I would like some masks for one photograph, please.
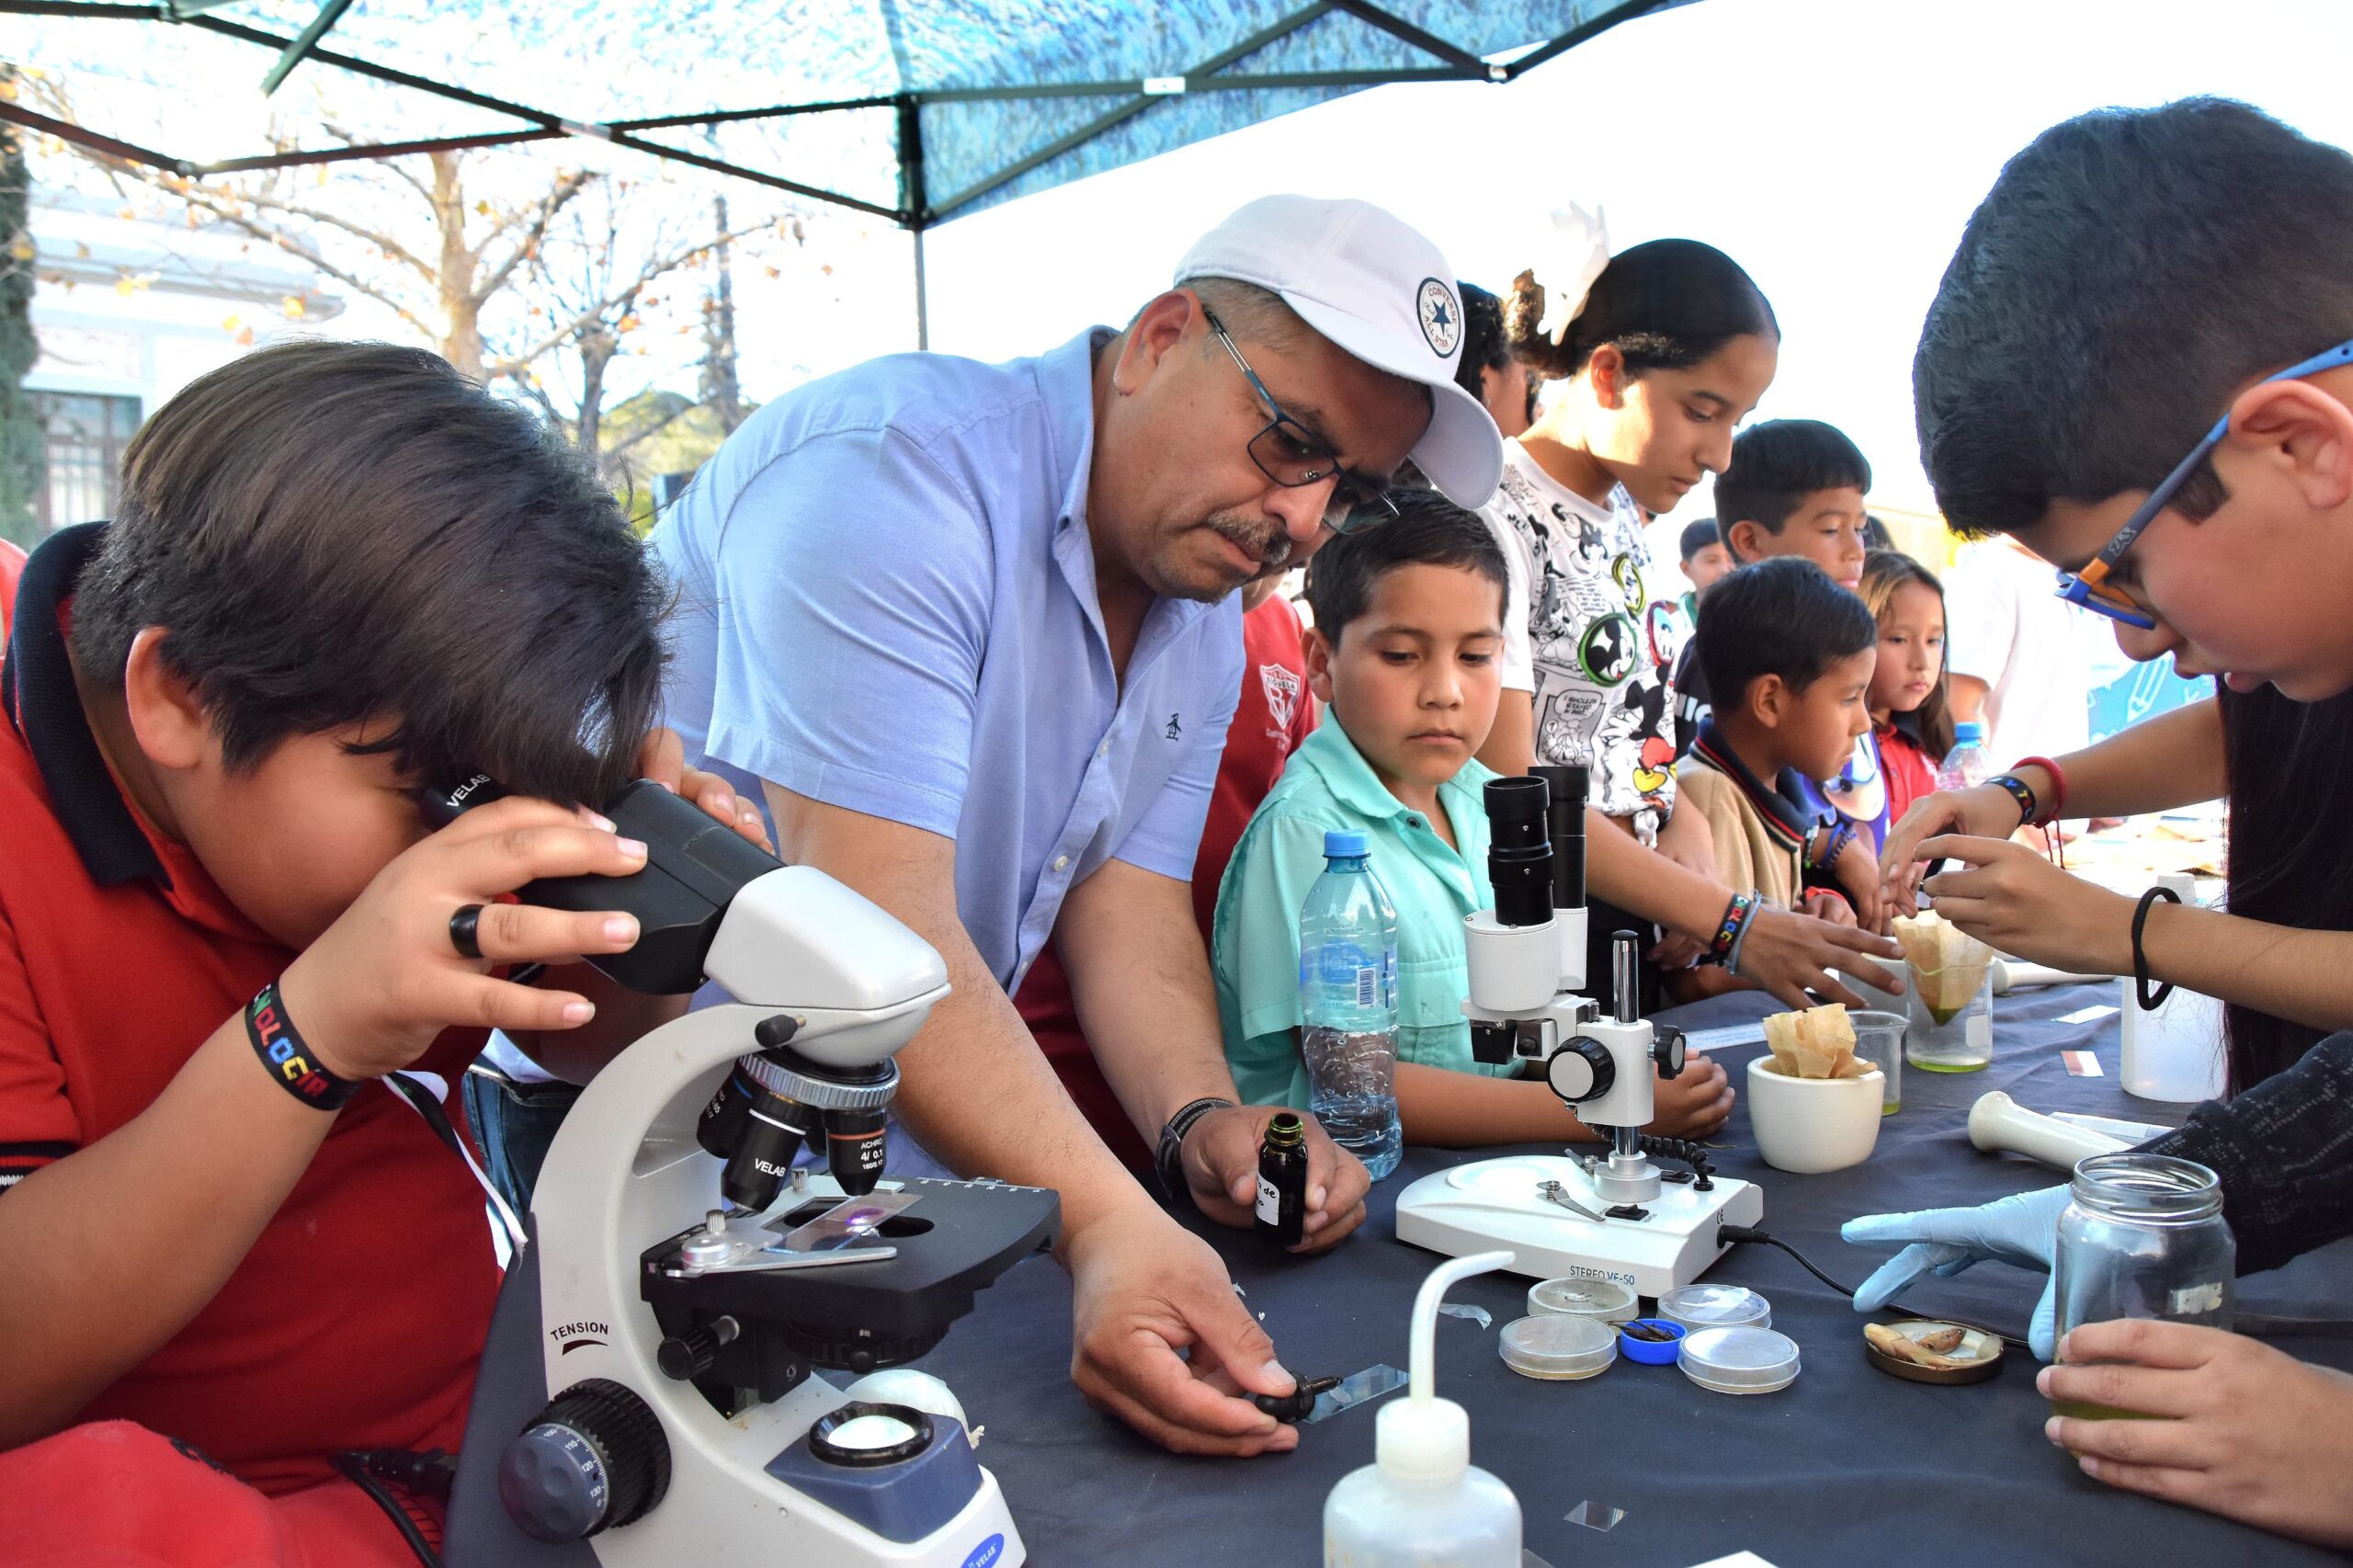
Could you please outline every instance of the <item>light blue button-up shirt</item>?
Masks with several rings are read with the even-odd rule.
[[[809,798],[954,838],[960,916],[984,961],[1010,992],[1046,940],[1067,892],[1113,857],[1167,877],[1189,881],[1243,668],[1238,603],[1154,602],[1120,683],[1102,626],[1085,507],[1093,445],[1092,348],[1109,335],[1097,328],[1040,358],[994,366],[928,353],[887,357],[811,384],[764,407],[729,438],[653,534],[679,598],[665,708],[688,749],[756,800],[761,778]]]

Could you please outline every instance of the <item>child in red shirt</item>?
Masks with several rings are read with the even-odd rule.
[[[1915,801],[1935,791],[1938,767],[1953,744],[1953,723],[1948,710],[1943,590],[1938,578],[1909,556],[1891,550],[1869,553],[1858,588],[1879,624],[1878,660],[1867,699],[1886,795],[1886,813],[1877,826],[1882,842],[1887,824],[1900,820]]]
[[[117,519],[62,530],[26,564],[0,683],[0,1506],[14,1559],[45,1561],[408,1563],[397,1526],[337,1472],[339,1453],[457,1448],[499,1277],[479,1187],[426,1119],[447,1115],[447,1092],[404,1100],[377,1080],[407,1069],[454,1084],[494,1027],[559,1071],[581,1074],[685,1005],[614,991],[576,957],[628,949],[636,923],[501,902],[534,878],[633,872],[645,853],[586,807],[646,772],[756,838],[723,782],[681,768],[676,739],[650,729],[661,676],[660,585],[608,491],[522,408],[495,400],[431,354],[375,344],[295,343],[254,353],[199,381],[160,409],[128,448]],[[430,833],[417,792],[483,769],[514,795]],[[430,1493],[398,1499],[428,1540],[439,1519]],[[499,965],[552,964],[537,986],[508,982]]]

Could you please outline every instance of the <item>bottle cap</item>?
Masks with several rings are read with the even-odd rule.
[[[1458,1402],[1435,1397],[1426,1400],[1393,1401],[1380,1407],[1376,1421],[1376,1464],[1383,1473],[1399,1478],[1421,1481],[1449,1481],[1461,1477],[1470,1465],[1468,1413]]]
[[[1956,745],[1981,742],[1984,734],[1982,722],[1972,721],[1959,721],[1954,725],[1954,738]]]
[[[1519,1319],[1506,1325],[1498,1335],[1499,1355],[1507,1366],[1524,1376],[1550,1381],[1571,1381],[1592,1377],[1608,1369],[1620,1354],[1616,1326],[1593,1317],[1546,1313]]]
[[[1793,1382],[1800,1369],[1799,1346],[1786,1335],[1764,1327],[1710,1328],[1688,1334],[1678,1355],[1679,1367],[1692,1381],[1713,1392],[1738,1394],[1761,1393],[1779,1390]]]
[[[1771,1321],[1769,1302],[1761,1295],[1742,1286],[1708,1284],[1680,1287],[1664,1293],[1658,1298],[1658,1316],[1690,1329],[1741,1326],[1768,1328]]]
[[[1324,853],[1326,858],[1360,858],[1369,855],[1369,839],[1367,834],[1358,830],[1328,830],[1324,835]]]

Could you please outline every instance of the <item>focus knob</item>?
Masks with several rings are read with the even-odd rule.
[[[1670,1026],[1655,1026],[1655,1038],[1652,1051],[1659,1077],[1669,1080],[1678,1077],[1686,1063],[1686,1042],[1681,1031]]]
[[[1575,1036],[1566,1042],[1546,1062],[1546,1079],[1553,1093],[1566,1103],[1574,1104],[1599,1097],[1608,1092],[1615,1083],[1615,1063],[1607,1047],[1587,1036]]]
[[[670,1455],[658,1418],[641,1398],[618,1382],[589,1379],[560,1394],[507,1446],[499,1465],[499,1494],[506,1513],[523,1532],[543,1542],[559,1544],[632,1523],[662,1500],[670,1480]]]
[[[734,1317],[722,1315],[705,1325],[690,1328],[685,1334],[665,1337],[657,1349],[657,1364],[665,1376],[679,1381],[690,1381],[710,1372],[719,1349],[737,1338],[741,1328]]]

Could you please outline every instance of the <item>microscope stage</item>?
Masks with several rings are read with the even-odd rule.
[[[1456,1257],[1503,1247],[1516,1254],[1510,1271],[1534,1278],[1574,1278],[1609,1279],[1650,1297],[1696,1280],[1726,1249],[1715,1234],[1722,1224],[1756,1225],[1762,1218],[1762,1193],[1756,1185],[1716,1175],[1710,1191],[1697,1191],[1689,1182],[1664,1182],[1659,1198],[1643,1206],[1647,1218],[1588,1220],[1541,1195],[1544,1183],[1558,1183],[1569,1199],[1600,1215],[1608,1210],[1581,1163],[1563,1155],[1525,1155],[1473,1162],[1421,1177],[1398,1197],[1395,1229],[1399,1240]]]

